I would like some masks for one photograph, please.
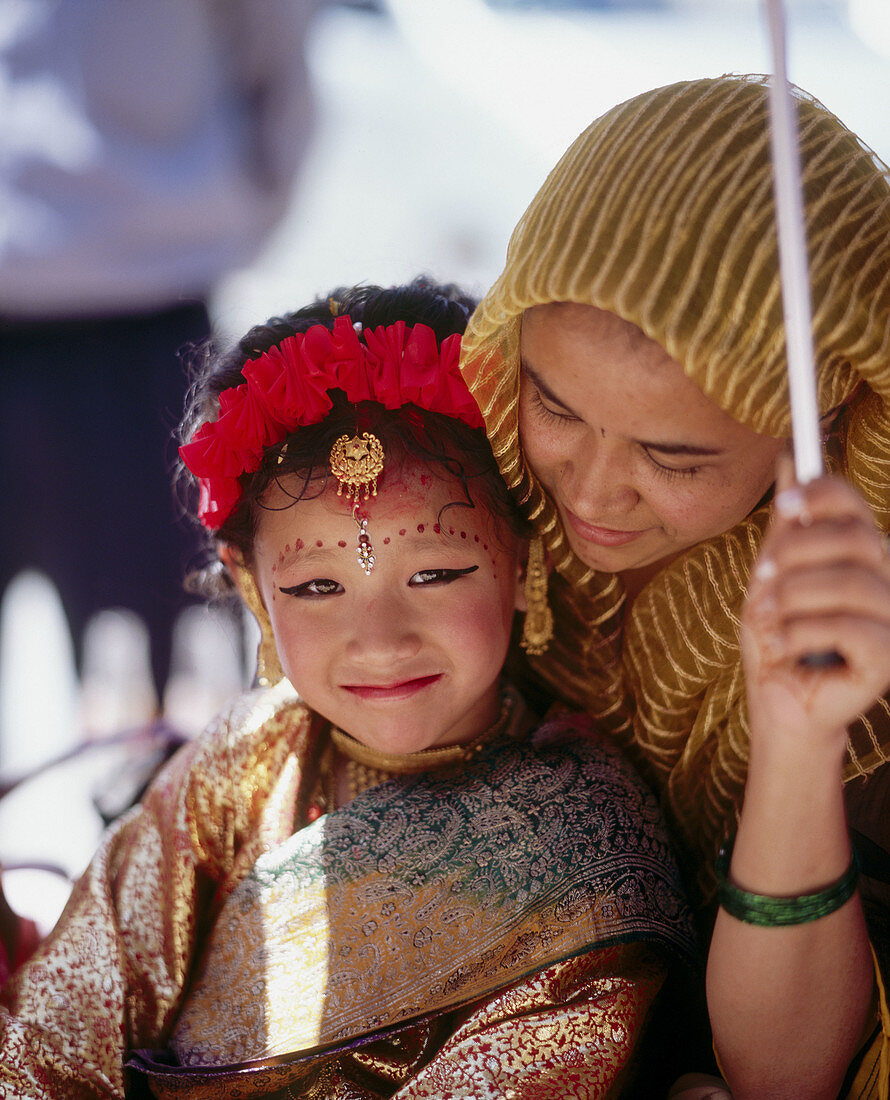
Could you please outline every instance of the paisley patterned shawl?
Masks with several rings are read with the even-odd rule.
[[[259,859],[219,912],[201,967],[172,1034],[172,1054],[141,1051],[132,1063],[150,1074],[156,1095],[197,1095],[235,1079],[252,1095],[247,1083],[254,1073],[266,1081],[269,1070],[328,1055],[477,1000],[555,963],[639,941],[673,955],[692,955],[693,930],[654,798],[615,750],[592,739],[588,719],[566,717],[547,727],[547,744],[499,743],[471,767],[391,780],[305,828]]]

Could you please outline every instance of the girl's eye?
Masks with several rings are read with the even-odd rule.
[[[646,454],[657,475],[671,481],[673,478],[692,477],[696,475],[701,469],[701,465],[681,468],[675,468],[664,465],[655,460],[651,454],[646,450]]]
[[[421,570],[412,575],[408,582],[409,586],[416,587],[450,583],[459,578],[470,574],[478,570],[478,566],[474,565],[463,569],[439,569]]]
[[[344,592],[342,585],[331,579],[317,578],[289,587],[282,587],[278,589],[284,594],[302,598],[323,597],[327,596],[338,595]]]
[[[532,387],[532,393],[533,407],[542,420],[548,420],[552,422],[564,424],[578,422],[579,418],[570,414],[557,412],[546,405],[537,387]]]

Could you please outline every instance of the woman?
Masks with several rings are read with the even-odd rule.
[[[844,875],[850,859],[848,823],[862,835],[860,890],[830,917],[782,929],[752,925],[719,912],[709,960],[709,1001],[716,1048],[735,1096],[835,1097],[859,1066],[861,1079],[880,1080],[886,1097],[889,1060],[879,1022],[890,1032],[880,979],[873,981],[868,936],[887,973],[889,893],[880,881],[890,825],[882,810],[890,757],[890,705],[885,697],[847,730],[843,765],[836,744],[749,739],[739,634],[741,606],[772,509],[773,469],[790,436],[765,79],[728,77],[677,84],[641,95],[602,116],[570,147],[524,215],[510,243],[505,270],[474,315],[464,345],[464,371],[483,412],[501,470],[544,539],[554,570],[549,588],[556,633],[546,653],[530,657],[533,672],[629,743],[661,792],[706,915],[714,913],[715,858],[723,840],[738,834],[726,882],[767,897],[816,893]],[[850,644],[845,675],[868,674],[884,696],[890,687],[887,570],[879,536],[890,524],[890,189],[884,165],[820,104],[798,95],[820,402],[828,462],[866,497],[873,520],[850,498],[841,507],[864,548],[874,619]],[[828,481],[789,498],[799,523],[820,516]]]

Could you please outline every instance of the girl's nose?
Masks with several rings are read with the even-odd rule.
[[[412,614],[404,601],[384,595],[368,601],[363,610],[354,621],[347,646],[347,652],[350,659],[378,667],[408,659],[416,655],[420,648],[421,638]]]

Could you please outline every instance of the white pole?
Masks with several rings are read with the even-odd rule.
[[[771,141],[779,246],[780,265],[796,476],[802,484],[820,476],[823,471],[815,372],[805,228],[795,105],[787,79],[785,44],[785,24],[782,0],[765,0],[773,57],[773,77],[770,87]]]

